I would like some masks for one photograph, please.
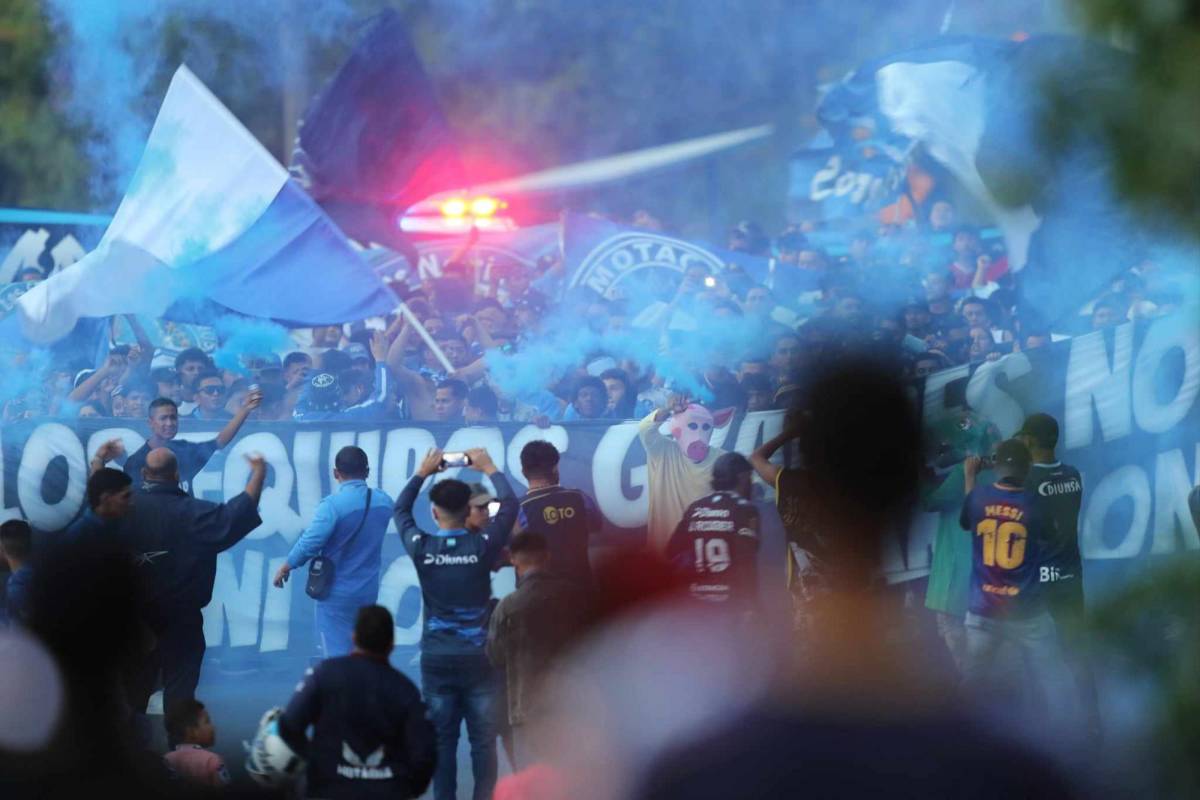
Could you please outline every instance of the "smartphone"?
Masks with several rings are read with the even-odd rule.
[[[494,517],[498,513],[501,504],[498,500],[494,500],[490,502],[487,505],[489,517]]]
[[[463,467],[469,466],[471,462],[469,456],[464,452],[445,452],[442,458],[442,466],[446,468]]]
[[[130,345],[126,345],[117,345],[110,350],[110,355],[121,356],[128,356],[131,348]]]

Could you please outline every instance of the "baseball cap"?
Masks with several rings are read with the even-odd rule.
[[[472,483],[470,486],[471,493],[468,501],[471,506],[477,506],[492,502],[495,498],[481,483]]]
[[[1048,414],[1042,413],[1035,413],[1026,418],[1021,429],[1017,432],[1017,436],[1029,436],[1041,447],[1051,448],[1056,446],[1059,438],[1059,427],[1055,418]]]
[[[317,411],[338,410],[340,406],[341,394],[341,388],[337,376],[327,372],[319,372],[311,377],[309,384],[309,390],[307,400],[307,404],[310,410]]]
[[[1027,448],[1019,440],[1011,439],[1001,442],[997,447],[994,460],[997,465],[1002,464],[1011,465],[1022,470],[1027,469],[1031,461],[1031,457]]]
[[[342,349],[342,352],[346,354],[352,361],[363,360],[371,361],[371,356],[369,350],[363,344],[356,342],[352,342]]]
[[[273,369],[282,370],[282,360],[276,353],[270,353],[269,354],[252,356],[247,359],[247,365],[249,369],[254,370],[261,371]]]
[[[169,367],[174,370],[176,358],[174,354],[158,349],[155,352],[151,362],[151,368],[154,369]]]

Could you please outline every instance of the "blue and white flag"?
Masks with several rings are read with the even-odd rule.
[[[1064,37],[1035,37],[1022,42],[963,38],[949,39],[865,64],[842,83],[847,95],[874,101],[889,135],[916,142],[975,198],[1004,234],[1010,266],[1021,273],[1022,307],[1040,314],[1050,325],[1070,318],[1106,287],[1112,277],[1137,262],[1141,237],[1137,223],[1115,189],[1104,143],[1086,135],[1069,139],[1047,135],[1052,122],[1065,129],[1064,109],[1105,101],[1107,89],[1126,74],[1123,55],[1102,45]]]
[[[790,167],[789,199],[794,202],[813,203],[819,210],[820,218],[828,220],[860,217],[875,212],[896,200],[903,190],[906,171],[905,163],[896,161],[887,156],[865,154],[856,148],[837,146],[825,148],[802,150],[793,155]]]
[[[179,68],[172,80],[129,189],[98,246],[78,262],[40,283],[18,300],[24,334],[35,342],[53,342],[69,334],[80,318],[132,314],[165,316],[176,303],[201,300],[239,313],[299,325],[334,324],[389,312],[395,308],[395,297],[347,241],[344,235],[262,146],[185,66]]]
[[[658,278],[673,288],[686,270],[693,265],[704,267],[711,276],[722,276],[736,293],[752,283],[763,283],[770,272],[770,259],[730,252],[710,246],[668,236],[652,231],[621,226],[604,219],[578,214],[567,214],[563,222],[563,255],[567,290],[589,290],[604,298],[630,297]]]

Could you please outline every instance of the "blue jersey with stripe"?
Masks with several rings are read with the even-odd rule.
[[[1046,544],[1046,527],[1035,497],[1019,485],[995,483],[975,487],[966,497],[960,517],[960,524],[973,538],[969,611],[979,615],[994,618],[1027,618],[1042,610],[1038,581],[1038,571]]]

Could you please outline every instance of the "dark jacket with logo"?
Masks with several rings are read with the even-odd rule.
[[[415,566],[421,586],[424,605],[424,619],[421,646],[423,656],[484,656],[491,597],[491,567],[507,542],[517,515],[518,504],[506,477],[498,472],[491,476],[501,508],[482,533],[470,533],[464,529],[427,532],[420,529],[413,518],[412,509],[424,480],[415,475],[400,494],[395,507],[395,518],[400,537]]]
[[[553,486],[531,490],[521,502],[521,511],[518,518],[523,530],[534,531],[544,536],[548,542],[553,570],[561,576],[590,586],[593,581],[589,558],[589,540],[591,531],[599,531],[603,524],[603,519],[594,501],[582,491]]]
[[[308,796],[329,798],[370,797],[410,798],[423,793],[433,775],[436,755],[435,735],[415,684],[384,660],[357,654],[326,660],[308,671],[279,720],[279,733],[292,749],[307,758]],[[306,740],[306,730],[313,725],[312,743]]]
[[[262,523],[256,502],[243,492],[223,505],[193,498],[173,483],[147,482],[121,526],[121,539],[132,552],[144,577],[149,607],[149,620],[152,625],[168,621],[175,612],[200,610],[210,602],[215,578],[217,554],[233,546]]]
[[[583,587],[550,571],[535,571],[523,577],[515,591],[502,599],[491,616],[487,645],[487,656],[497,668],[504,670],[508,701],[507,713],[510,724],[518,725],[538,716],[542,699],[540,695],[541,683],[548,670],[586,623],[590,611],[588,595]]]

